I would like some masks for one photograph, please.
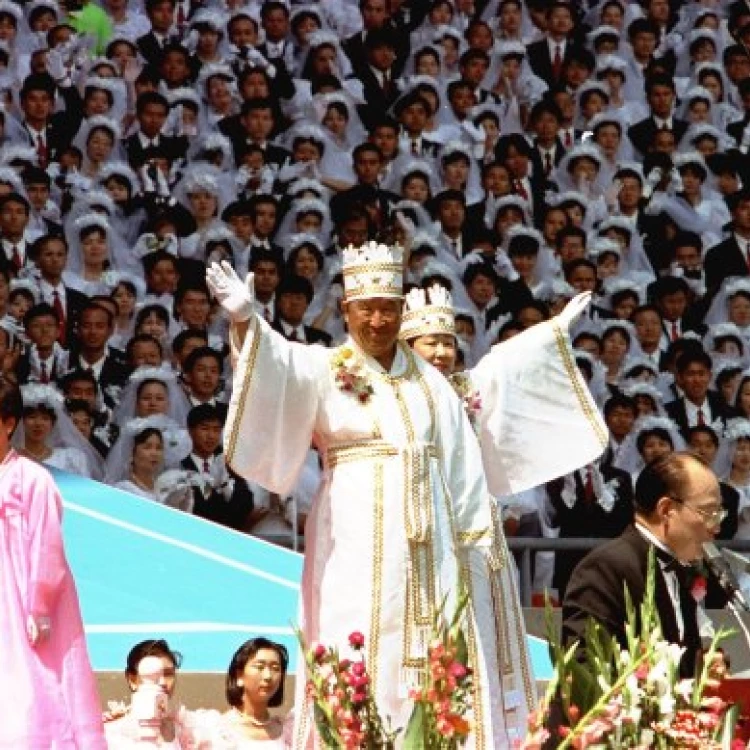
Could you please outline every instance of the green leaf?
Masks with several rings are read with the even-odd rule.
[[[425,745],[424,740],[427,729],[427,718],[424,704],[420,702],[416,702],[405,731],[403,740],[401,744],[402,750],[424,750]]]

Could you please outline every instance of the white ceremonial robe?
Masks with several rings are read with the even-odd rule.
[[[445,594],[455,595],[461,581],[472,593],[467,632],[474,675],[474,729],[469,748],[506,748],[525,734],[525,719],[537,699],[525,644],[525,630],[509,558],[485,483],[480,448],[462,406],[446,379],[406,348],[400,346],[390,374],[360,352],[351,340],[345,345],[360,356],[374,394],[365,405],[338,387],[331,364],[338,351],[289,343],[255,315],[237,362],[234,390],[225,431],[227,461],[242,476],[284,496],[293,488],[312,439],[324,460],[323,483],[307,523],[305,567],[302,588],[302,626],[306,640],[337,646],[345,656],[349,632],[360,629],[367,639],[367,657],[378,705],[394,727],[404,727],[409,717],[408,688],[415,685],[424,657],[433,612]],[[485,400],[497,395],[499,404],[524,392],[519,381],[527,364],[503,362],[499,378],[510,380],[501,389],[479,366],[477,375]],[[298,704],[297,747],[311,747],[310,713]],[[480,428],[492,433],[494,407],[484,402]],[[552,405],[549,382],[540,386]],[[568,413],[565,418],[575,426],[578,415]],[[514,446],[502,445],[514,456]]]

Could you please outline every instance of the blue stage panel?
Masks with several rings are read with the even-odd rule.
[[[292,672],[296,667],[296,638],[293,633],[302,567],[301,555],[99,483],[63,472],[53,472],[64,500],[64,529],[67,554],[76,579],[94,668],[99,671],[123,669],[127,652],[135,642],[152,637],[165,637],[184,657],[184,671],[224,672],[236,648],[248,638],[261,634],[284,643],[290,651]],[[536,678],[547,679],[551,673],[545,641],[529,638]]]

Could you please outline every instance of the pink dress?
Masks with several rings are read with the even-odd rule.
[[[5,750],[104,750],[106,746],[101,719],[100,701],[87,652],[83,627],[75,586],[64,552],[61,525],[62,503],[53,480],[43,467],[11,451],[0,466],[0,704],[3,708],[0,723],[0,749]],[[26,622],[29,615],[49,618],[51,627],[50,637],[32,647],[27,637]]]

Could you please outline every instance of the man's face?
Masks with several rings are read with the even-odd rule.
[[[486,60],[477,57],[469,60],[466,64],[461,66],[460,70],[462,79],[474,86],[480,85],[486,74],[488,69],[488,65]]]
[[[87,402],[91,408],[96,408],[96,388],[94,384],[87,380],[82,380],[78,381],[72,381],[69,385],[66,395],[70,400],[81,400]]]
[[[252,218],[248,215],[234,215],[228,222],[236,237],[245,244],[249,243],[253,233],[253,223]]]
[[[698,249],[693,246],[688,245],[675,248],[675,261],[680,267],[686,270],[700,270],[702,266],[701,256]]]
[[[363,5],[361,11],[362,19],[365,30],[372,30],[382,28],[389,18],[386,0],[368,0]]]
[[[9,200],[0,211],[0,232],[10,237],[18,237],[22,235],[27,225],[29,216],[27,209],[23,204],[13,200]]]
[[[366,354],[376,359],[387,356],[392,351],[397,339],[401,324],[402,310],[402,303],[401,299],[381,298],[348,301],[344,307],[344,316],[350,335]]]
[[[43,245],[37,257],[36,264],[39,269],[44,276],[56,278],[60,276],[65,268],[67,261],[67,252],[64,244],[58,240],[48,240]]]
[[[549,15],[547,23],[547,29],[551,36],[556,37],[565,37],[573,30],[573,20],[569,10],[561,7],[556,7]]]
[[[620,443],[629,434],[633,426],[635,419],[635,414],[634,410],[623,406],[616,406],[610,410],[606,418],[606,423],[610,431],[615,439]]]
[[[366,150],[359,153],[354,161],[354,171],[360,183],[365,184],[375,184],[378,179],[381,167],[381,160],[377,152]]]
[[[278,269],[275,263],[264,261],[260,261],[255,265],[254,274],[255,287],[261,294],[270,296],[273,295],[280,281]]]
[[[641,344],[648,346],[652,346],[660,341],[662,332],[660,316],[654,311],[647,310],[638,314],[633,322],[635,326],[638,339]]]
[[[698,405],[703,402],[708,391],[711,377],[711,372],[704,364],[697,362],[693,362],[682,372],[676,374],[676,381],[678,385],[684,392],[687,398]]]
[[[368,240],[368,222],[363,216],[362,218],[350,219],[342,224],[338,233],[339,243],[341,247],[349,247],[347,246],[361,247]]]
[[[173,22],[174,6],[171,2],[164,2],[153,5],[149,13],[149,17],[153,30],[160,33],[164,33],[169,30]]]
[[[25,185],[26,193],[29,200],[33,208],[37,211],[41,211],[44,207],[50,196],[50,187],[44,183],[30,183]]]
[[[52,98],[46,91],[36,90],[31,90],[21,99],[21,105],[25,115],[28,120],[35,123],[40,123],[46,121],[50,115],[52,110]]]
[[[750,57],[746,54],[734,54],[727,62],[726,67],[726,71],[729,78],[732,82],[736,84],[740,81],[750,76]]]
[[[459,86],[452,91],[449,97],[449,102],[452,109],[456,116],[460,118],[465,118],[476,103],[476,97],[473,91],[468,86]]]
[[[284,39],[289,34],[289,19],[287,13],[280,9],[273,9],[267,13],[263,21],[263,27],[266,33],[266,37],[275,43]]]
[[[59,326],[57,321],[52,315],[41,315],[32,319],[27,326],[27,332],[31,341],[41,349],[50,349],[56,341],[59,331]]]
[[[398,133],[393,127],[383,126],[375,129],[372,136],[372,141],[380,150],[386,160],[394,159],[397,154],[398,148]]]
[[[689,439],[689,445],[690,449],[706,462],[709,466],[712,464],[718,449],[716,445],[709,435],[704,432],[694,432]]]
[[[112,333],[112,327],[109,322],[109,317],[104,310],[89,309],[84,311],[80,318],[79,331],[79,336],[84,348],[89,350],[96,351],[103,349]]]
[[[157,342],[149,341],[137,341],[132,348],[130,365],[135,368],[142,366],[152,366],[157,367],[161,365],[161,355],[159,346]]]
[[[167,118],[167,110],[162,104],[155,102],[151,102],[144,106],[138,118],[141,130],[147,137],[152,138],[160,134]]]
[[[666,118],[671,114],[675,96],[672,88],[666,85],[657,84],[652,87],[648,95],[648,102],[652,112],[656,117]]]
[[[632,209],[637,206],[642,194],[642,189],[640,181],[634,177],[624,177],[621,181],[622,185],[618,197],[620,206],[625,209]]]
[[[712,515],[721,511],[722,504],[719,486],[716,478],[711,470],[696,462],[688,462],[686,469],[687,475],[685,485],[678,497],[665,504],[664,513],[666,517],[664,540],[679,561],[688,562],[699,560],[703,555],[703,544],[710,542],[714,539],[720,525]]]
[[[552,113],[544,112],[535,120],[534,129],[539,139],[545,142],[554,142],[559,128],[560,124],[556,117]]]
[[[303,293],[287,291],[279,295],[277,303],[279,314],[282,320],[293,326],[299,326],[302,322],[308,306],[307,296]]]
[[[202,291],[186,291],[180,305],[179,313],[181,318],[188,327],[193,327],[202,328],[206,325],[210,308],[210,302],[206,293]]]
[[[185,379],[194,394],[200,398],[207,399],[212,398],[215,394],[218,388],[220,379],[220,368],[214,357],[201,357],[194,365],[191,373],[185,373]]]
[[[657,40],[655,35],[649,32],[641,32],[634,35],[632,42],[632,46],[635,56],[639,59],[643,59],[650,58],[653,54],[657,44]]]
[[[221,440],[222,426],[219,420],[210,420],[202,422],[188,429],[193,445],[194,452],[201,456],[208,456],[213,454],[219,446]]]
[[[682,291],[678,291],[671,294],[664,295],[661,300],[660,305],[663,316],[667,321],[677,321],[683,316],[687,307],[688,301],[686,294]]]
[[[428,119],[428,115],[421,103],[414,103],[402,109],[401,118],[401,122],[404,128],[410,133],[421,133],[426,126]]]
[[[249,137],[256,141],[262,142],[266,140],[273,129],[274,123],[273,116],[270,108],[259,108],[249,112],[241,119]]]
[[[446,231],[456,231],[461,229],[464,223],[466,211],[461,201],[455,200],[443,200],[440,204],[438,211],[438,218],[442,227]]]
[[[735,229],[744,232],[750,232],[750,200],[740,200],[732,215],[732,217]]]

